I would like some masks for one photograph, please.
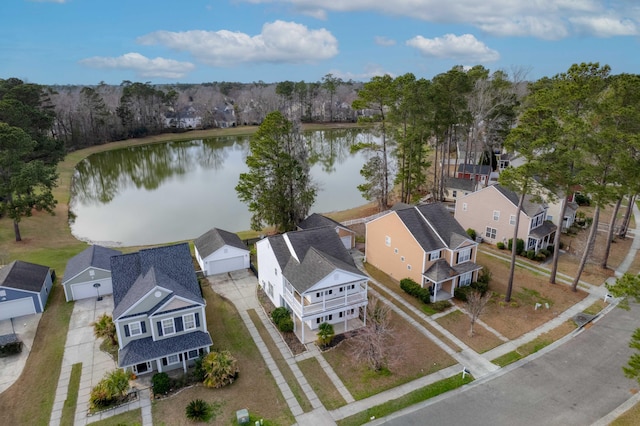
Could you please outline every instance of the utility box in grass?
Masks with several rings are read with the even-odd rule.
[[[242,409],[236,411],[237,422],[240,426],[241,425],[249,424],[250,420],[248,409]]]

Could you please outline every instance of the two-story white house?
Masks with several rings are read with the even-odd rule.
[[[340,237],[333,227],[326,226],[290,232],[265,238],[256,243],[259,272],[259,283],[276,307],[286,307],[292,312],[294,321],[294,330],[301,342],[306,343],[315,340],[318,326],[324,322],[332,324],[336,335],[363,326],[366,319],[368,277],[358,269]]]
[[[474,229],[483,240],[492,244],[500,242],[507,244],[509,239],[513,238],[519,195],[499,184],[494,184],[456,200],[455,219],[466,229]],[[557,227],[552,222],[547,220],[548,212],[548,207],[546,203],[536,201],[534,197],[527,195],[523,204],[519,222],[518,237],[525,241],[525,249],[538,251],[552,244]]]
[[[206,326],[205,304],[196,276],[188,243],[140,250],[139,252],[111,257],[111,265],[114,305],[113,316],[119,344],[118,366],[138,374],[166,371],[181,368],[185,371],[201,355],[208,352],[212,342]]]

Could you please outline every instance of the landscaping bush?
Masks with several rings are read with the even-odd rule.
[[[548,245],[546,249],[550,256],[551,255],[552,255],[554,251],[554,245]]]
[[[473,289],[469,286],[465,286],[463,287],[459,287],[454,290],[454,298],[463,302],[467,302],[469,292]]]
[[[451,303],[447,300],[441,300],[443,301],[438,301],[431,304],[431,306],[434,310],[438,312],[442,312],[451,307]]]
[[[422,287],[416,282],[409,278],[405,278],[400,281],[400,286],[403,291],[410,295],[419,299],[424,303],[430,303],[430,295],[429,290]]]
[[[540,250],[539,250],[538,254],[540,254],[544,256],[544,258],[543,260],[550,256],[552,252],[547,249],[542,249]]]
[[[279,330],[284,333],[289,332],[293,332],[294,328],[294,325],[293,320],[289,315],[288,317],[281,319],[279,323],[277,325]]]
[[[199,356],[194,362],[194,366],[192,374],[193,374],[193,378],[197,381],[200,382],[204,381],[206,372],[205,371],[203,367],[203,361],[204,355]]]
[[[288,310],[284,307],[279,307],[274,309],[271,313],[271,317],[275,324],[277,325],[282,319],[290,317],[290,314]]]
[[[3,345],[0,345],[0,358],[5,357],[12,355],[21,353],[23,345],[22,341],[16,340],[7,343]]]
[[[189,420],[201,422],[207,422],[211,419],[212,415],[212,409],[210,405],[206,402],[200,399],[195,399],[190,402],[185,409],[186,416]]]
[[[526,251],[526,257],[531,260],[533,260],[535,258],[536,254],[535,250],[530,250]]]
[[[90,408],[95,409],[104,408],[109,406],[118,402],[119,399],[126,395],[127,391],[129,388],[129,381],[130,373],[127,372],[121,369],[117,369],[107,373],[103,379],[91,390],[90,397]]]
[[[591,202],[590,198],[587,196],[583,194],[577,193],[579,194],[575,194],[575,202],[580,206],[589,206]]]
[[[521,255],[524,253],[525,249],[525,243],[523,239],[518,238],[516,244],[516,254]],[[508,250],[512,251],[512,242],[512,238],[508,240]]]
[[[167,373],[163,372],[154,374],[151,381],[152,383],[152,387],[154,394],[167,394],[171,387],[171,381]]]
[[[319,325],[317,336],[318,336],[318,341],[319,345],[323,348],[329,346],[335,334],[334,327],[330,323],[324,322]]]
[[[467,235],[468,233],[469,238],[475,241],[477,234],[475,230],[470,228],[466,230]]]
[[[237,360],[231,355],[229,351],[223,351],[217,352],[213,351],[204,357],[202,363],[202,367],[205,372],[205,377],[203,384],[208,387],[215,388],[220,388],[234,382],[238,375]]]
[[[498,249],[503,250],[506,248],[505,244],[502,242],[497,242],[496,245]]]
[[[535,260],[538,261],[542,262],[546,260],[547,258],[547,257],[544,253],[540,252],[535,255]]]

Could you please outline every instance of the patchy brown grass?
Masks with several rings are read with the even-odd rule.
[[[492,271],[492,278],[489,289],[496,294],[488,304],[482,316],[483,321],[509,339],[514,339],[534,329],[553,318],[574,304],[586,297],[587,293],[579,289],[575,294],[568,286],[559,284],[555,285],[549,284],[546,276],[517,267],[515,270],[512,297],[511,303],[503,303],[507,288],[508,276],[508,262],[495,258],[485,253],[480,252],[476,261]],[[543,306],[537,310],[533,310],[536,303],[541,303]],[[544,303],[549,303],[550,309],[544,307]]]
[[[599,266],[603,258],[606,239],[606,233],[599,232],[596,237],[596,241],[593,252],[589,259],[580,279],[593,285],[600,285],[614,274],[614,269],[620,265],[626,256],[633,240],[629,238],[623,239],[615,239],[611,246],[607,269],[603,269]],[[574,235],[561,235],[561,241],[563,242],[566,253],[560,256],[558,264],[559,271],[572,277],[575,277],[581,258],[587,236],[589,230],[585,229]]]
[[[362,399],[442,369],[455,364],[455,360],[448,355],[434,343],[421,334],[411,325],[399,317],[395,313],[390,312],[391,324],[394,330],[395,361],[389,371],[373,372],[363,363],[355,359],[352,354],[351,341],[346,339],[336,347],[323,353],[323,355],[341,379],[356,400]]]
[[[503,343],[498,337],[476,322],[474,326],[474,335],[469,337],[470,325],[470,318],[460,310],[457,310],[437,319],[437,322],[475,351],[479,353],[483,353],[496,347]]]
[[[333,410],[346,405],[346,402],[340,393],[333,384],[319,363],[315,358],[308,358],[308,359],[298,362],[298,366],[314,391],[324,406],[328,410]]]
[[[238,379],[231,385],[218,389],[211,389],[199,386],[186,389],[172,397],[156,401],[152,407],[153,421],[156,425],[184,425],[193,424],[185,418],[184,409],[191,400],[198,398],[214,404],[220,404],[220,411],[216,418],[216,424],[230,424],[234,420],[236,411],[246,407],[249,412],[279,424],[291,424],[295,421],[282,395],[235,307],[227,300],[217,294],[207,285],[202,291],[207,302],[206,311],[208,329],[213,339],[215,350],[229,350],[238,361],[240,372]]]
[[[610,426],[635,426],[640,424],[640,404],[636,403],[633,407],[628,410],[612,422],[611,421]]]

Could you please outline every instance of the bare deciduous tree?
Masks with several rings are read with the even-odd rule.
[[[470,315],[470,325],[469,336],[473,337],[474,333],[474,325],[477,320],[481,314],[487,304],[491,298],[492,294],[488,291],[483,295],[480,291],[474,290],[468,294],[467,299],[467,309]]]
[[[400,353],[394,339],[393,329],[390,323],[390,307],[380,301],[376,298],[372,296],[367,307],[367,325],[359,331],[358,335],[353,338],[351,342],[354,358],[359,361],[364,362],[374,371],[378,371],[389,368],[397,359],[397,354]]]

